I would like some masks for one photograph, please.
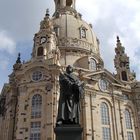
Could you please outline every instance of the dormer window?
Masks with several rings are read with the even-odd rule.
[[[85,27],[81,27],[80,30],[80,38],[83,39],[81,38],[86,38],[87,36],[87,32],[86,34],[87,30]]]
[[[97,65],[95,59],[91,58],[89,62],[89,69],[95,71],[96,71],[97,67]]]

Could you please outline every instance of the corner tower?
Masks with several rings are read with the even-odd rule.
[[[115,49],[115,53],[116,53],[114,61],[115,67],[117,72],[116,77],[118,79],[122,81],[123,82],[134,82],[135,78],[135,73],[130,71],[130,65],[129,58],[125,52],[125,49],[122,45],[120,40],[118,36],[117,37],[117,42],[116,46],[117,46]]]
[[[47,9],[44,19],[42,20],[40,24],[40,28],[39,32],[35,34],[34,39],[34,45],[32,53],[32,59],[43,59],[47,61],[51,61],[51,64],[58,64],[59,58],[58,58],[60,54],[57,44],[57,39],[56,34],[54,30],[53,24],[51,18],[50,20],[49,10]]]

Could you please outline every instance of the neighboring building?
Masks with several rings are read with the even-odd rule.
[[[67,65],[73,65],[75,72],[85,83],[85,92],[84,96],[81,100],[81,125],[83,128],[83,140],[140,140],[140,82],[135,81],[135,74],[130,69],[129,58],[125,52],[125,48],[121,44],[119,37],[117,37],[117,44],[115,50],[116,53],[114,61],[117,73],[113,74],[104,68],[104,62],[100,56],[99,47],[99,41],[92,30],[92,26],[86,22],[82,20],[82,16],[75,9],[75,0],[55,0],[55,12],[52,18],[49,17],[49,14],[47,10],[44,20],[41,23],[39,32],[34,35],[34,43],[31,60],[21,64],[20,53],[17,60],[13,67],[13,71],[9,78],[9,83],[4,85],[0,97],[0,140],[55,140],[54,128],[56,120],[59,94],[59,74],[64,70]]]

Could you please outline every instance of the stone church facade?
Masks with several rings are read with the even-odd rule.
[[[54,0],[55,4],[55,11],[52,17],[50,19],[48,9],[44,18],[41,22],[39,31],[34,35],[34,42],[31,59],[29,61],[22,63],[19,55],[16,62],[13,66],[13,72],[9,76],[9,83],[4,84],[0,97],[0,140],[55,140],[54,128],[55,126],[57,113],[59,94],[59,76],[60,72],[64,72],[67,65],[72,65],[75,73],[85,84],[85,91],[82,99],[81,100],[81,118],[80,123],[83,128],[83,140],[140,140],[140,83],[136,80],[135,73],[130,70],[129,58],[125,52],[125,49],[122,45],[118,36],[116,45],[114,63],[116,70],[116,74],[113,74],[104,68],[104,62],[100,56],[99,41],[92,29],[92,25],[84,21],[81,14],[76,11],[75,6],[75,0]]]

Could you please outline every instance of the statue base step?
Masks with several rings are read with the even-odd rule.
[[[82,133],[83,129],[79,126],[81,125],[74,125],[70,124],[72,125],[66,125],[56,126],[58,127],[54,128],[54,131],[56,135],[56,140],[82,140]]]

